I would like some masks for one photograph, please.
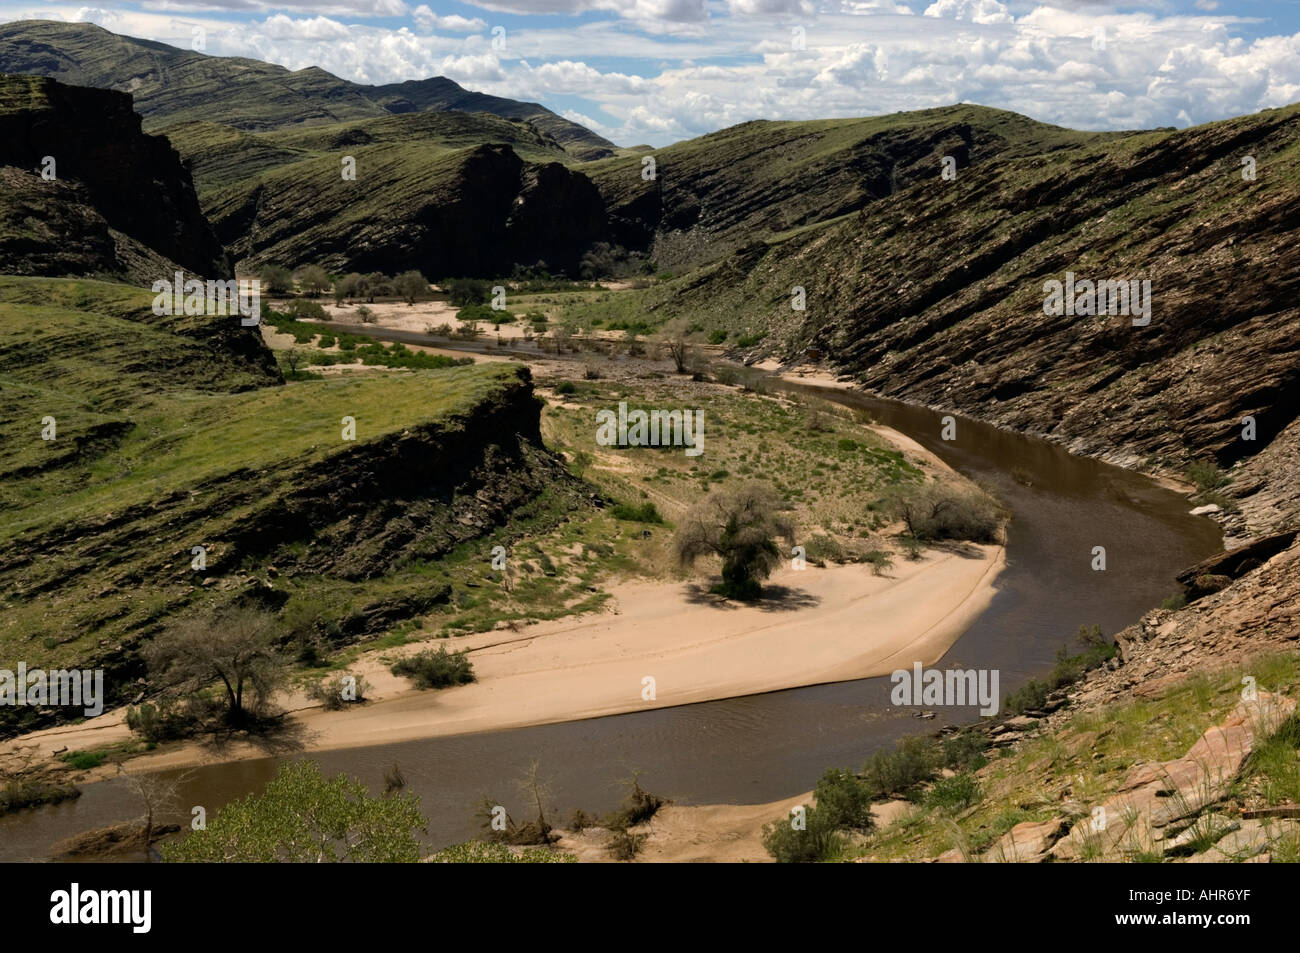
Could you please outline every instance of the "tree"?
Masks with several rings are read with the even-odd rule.
[[[368,295],[370,286],[368,278],[358,273],[354,272],[341,278],[335,283],[333,292],[336,304],[342,304],[345,300],[364,297]]]
[[[664,327],[659,337],[658,343],[665,348],[673,361],[677,374],[685,373],[691,354],[691,349],[688,341],[685,322],[675,321]]]
[[[379,797],[372,796],[361,782],[344,774],[327,780],[315,762],[302,761],[282,765],[276,777],[268,783],[262,794],[249,796],[225,805],[208,822],[206,830],[194,831],[177,843],[163,845],[163,859],[170,862],[252,862],[256,863],[349,862],[418,862],[421,853],[418,835],[427,829],[416,794],[396,793]]]
[[[415,301],[427,296],[429,291],[429,282],[419,271],[409,270],[397,276],[394,280],[394,285],[397,292],[409,305],[413,305]]]
[[[169,777],[154,773],[127,773],[119,762],[118,767],[118,776],[124,778],[128,787],[140,801],[144,808],[142,829],[143,841],[147,851],[154,838],[155,821],[158,815],[174,807],[178,800],[180,787],[191,777],[193,771],[188,771],[178,776]]]
[[[375,320],[375,315],[372,309],[371,309],[365,305],[360,305],[357,309],[357,315],[363,323],[373,323]]]
[[[995,503],[979,490],[964,490],[935,483],[919,484],[898,491],[888,501],[888,511],[905,525],[908,535],[917,540],[953,539],[980,542],[996,542],[1001,519]]]
[[[381,272],[371,272],[364,277],[367,285],[366,297],[368,303],[374,303],[376,296],[387,296],[393,293],[392,281]]]
[[[296,378],[298,371],[298,366],[302,358],[301,352],[296,348],[291,348],[285,352],[285,362],[289,368],[291,378]]]
[[[761,594],[761,583],[781,561],[781,553],[773,537],[793,543],[793,525],[779,512],[783,507],[782,500],[769,488],[754,481],[734,489],[717,491],[690,509],[683,518],[676,536],[676,553],[681,565],[692,565],[699,556],[716,555],[723,559],[722,583],[713,590],[730,598],[753,600]]]
[[[259,713],[285,677],[286,663],[275,647],[279,633],[272,617],[266,613],[249,607],[233,607],[208,620],[192,617],[182,620],[154,640],[143,653],[151,674],[165,686],[187,693],[196,693],[219,681],[224,691],[225,719],[231,726],[241,727],[247,724],[250,715]]]
[[[268,264],[262,267],[259,273],[259,279],[265,291],[275,294],[287,294],[293,291],[293,275],[288,269],[281,266]]]
[[[300,287],[303,293],[311,297],[317,297],[331,286],[331,281],[326,271],[321,267],[314,265],[306,265],[298,271],[297,278]]]
[[[442,286],[451,304],[459,308],[483,303],[487,301],[490,288],[486,282],[478,279],[468,278],[457,278],[447,280]]]

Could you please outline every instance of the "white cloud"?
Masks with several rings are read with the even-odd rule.
[[[477,18],[470,19],[456,14],[445,16],[435,14],[427,4],[420,4],[412,13],[412,17],[421,32],[428,33],[437,30],[460,33],[468,33],[481,32],[487,29],[487,23],[483,19]]]
[[[979,24],[1011,23],[1014,19],[1005,5],[997,0],[937,0],[924,11],[924,16],[931,17],[964,20]]]

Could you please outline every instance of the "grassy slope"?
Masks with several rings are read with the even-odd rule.
[[[769,234],[835,218],[898,190],[937,176],[942,155],[954,154],[962,166],[1028,153],[1048,153],[1126,135],[1077,132],[1040,123],[1012,113],[973,106],[952,107],[857,119],[792,122],[752,121],[654,151],[656,179],[642,179],[642,156],[630,155],[586,164],[580,167],[596,183],[615,217],[652,224],[658,260],[673,269],[710,260]]]
[[[520,157],[530,161],[563,161],[569,157],[557,142],[527,123],[505,119],[490,114],[446,113],[416,113],[355,121],[298,127],[255,133],[207,121],[170,123],[155,130],[167,136],[182,157],[190,162],[197,188],[205,202],[212,193],[231,186],[249,188],[264,174],[276,169],[278,175],[311,175],[310,165],[292,170],[293,164],[328,157],[336,168],[342,155],[357,155],[359,149],[380,144],[418,146],[404,154],[435,160],[449,151],[489,143],[509,144]]]
[[[248,58],[211,56],[161,43],[115,34],[91,24],[44,21],[21,21],[0,26],[0,71],[41,73],[78,85],[130,88],[149,129],[176,122],[205,122],[218,115],[224,123],[246,130],[269,129],[299,124],[333,123],[391,116],[386,104],[406,100],[406,108],[479,111],[541,123],[551,135],[561,136],[573,155],[581,157],[611,149],[611,144],[594,133],[534,103],[524,103],[468,91],[443,78],[377,87],[351,83],[314,66],[294,71]]]
[[[193,602],[204,580],[187,570],[191,545],[213,545],[208,574],[225,590],[257,566],[223,566],[220,539],[233,538],[309,480],[353,466],[386,438],[441,425],[518,385],[516,368],[486,366],[272,385],[274,372],[246,365],[151,318],[147,291],[100,283],[8,278],[0,283],[0,341],[6,342],[0,388],[28,412],[5,419],[0,466],[6,474],[0,508],[0,587],[6,611],[0,629],[0,658],[21,657],[31,664],[97,657],[107,642],[144,631]],[[436,592],[427,568],[367,582],[311,577],[293,580],[307,600],[312,589],[361,608],[404,587]],[[341,440],[341,416],[357,417],[356,443]],[[57,441],[39,439],[46,413],[57,419]],[[559,504],[540,493],[533,517]],[[349,544],[364,551],[365,540],[357,535]]]
[[[1209,670],[1157,695],[1071,715],[1062,724],[1015,747],[991,753],[991,762],[973,773],[979,793],[970,807],[944,802],[918,788],[912,795],[914,804],[900,820],[859,841],[847,855],[877,861],[933,857],[954,848],[970,856],[986,850],[1018,823],[1058,818],[1073,803],[1086,825],[1088,808],[1115,794],[1134,765],[1180,758],[1209,727],[1221,722],[1241,699],[1241,668],[1225,671]],[[1275,806],[1300,800],[1300,758],[1292,743],[1265,743],[1230,790],[1227,805],[1213,811],[1231,816],[1242,807]],[[1300,654],[1286,653],[1259,658],[1249,669],[1262,690],[1292,695],[1300,685]],[[1293,829],[1274,852],[1275,861],[1300,862],[1300,839]],[[1148,862],[1160,860],[1158,855],[1137,853],[1128,859]]]

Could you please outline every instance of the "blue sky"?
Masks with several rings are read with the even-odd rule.
[[[297,69],[314,64],[352,81],[379,83],[445,74],[470,89],[539,102],[624,145],[647,143],[658,146],[755,118],[792,119],[869,115],[969,101],[1007,109],[1075,128],[1106,129],[1188,125],[1300,101],[1300,0],[1188,0],[1120,5],[1084,0],[532,0],[414,3],[404,0],[167,0],[99,6],[0,0],[0,21],[33,18],[91,21],[118,32],[190,47],[197,28],[205,53],[254,57]]]

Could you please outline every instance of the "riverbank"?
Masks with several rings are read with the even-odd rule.
[[[613,587],[615,611],[528,627],[527,632],[488,632],[455,640],[455,647],[469,650],[478,679],[474,684],[433,692],[416,691],[387,670],[391,659],[446,640],[368,653],[351,669],[374,685],[368,703],[339,713],[301,706],[302,698],[287,699],[291,710],[285,732],[295,753],[358,747],[559,722],[673,706],[887,674],[915,663],[934,664],[992,601],[1005,558],[1002,546],[965,546],[927,552],[920,560],[900,562],[880,577],[862,564],[780,571],[772,578],[769,597],[751,606],[710,597],[698,584],[633,582]],[[77,725],[36,732],[5,744],[5,749],[51,756],[58,749],[85,750],[129,739],[123,711],[115,711]],[[147,771],[266,757],[266,745],[239,742],[218,747],[195,742],[135,758],[133,768]]]

